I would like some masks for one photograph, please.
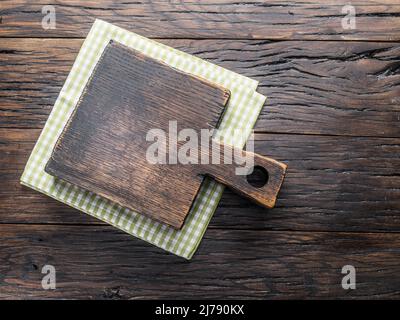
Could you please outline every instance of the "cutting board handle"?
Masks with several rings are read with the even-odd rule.
[[[286,171],[287,165],[275,160],[258,154],[243,150],[227,145],[219,144],[220,147],[217,149],[222,159],[227,150],[231,154],[235,152],[239,153],[243,159],[250,159],[246,157],[253,157],[254,161],[254,166],[248,169],[253,169],[265,175],[265,184],[261,185],[252,185],[248,180],[248,174],[238,174],[237,170],[240,166],[233,164],[213,164],[211,163],[203,166],[203,174],[213,177],[217,181],[227,186],[236,192],[262,206],[269,208],[274,207],[278,193],[282,184]],[[243,166],[241,169],[245,169]]]

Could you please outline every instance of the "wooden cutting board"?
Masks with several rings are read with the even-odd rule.
[[[176,121],[177,125],[176,130],[191,128],[200,135],[200,129],[209,129],[217,127],[230,94],[228,90],[201,79],[182,72],[120,44],[110,41],[106,48],[84,90],[77,106],[58,140],[45,169],[47,173],[95,193],[132,210],[146,215],[177,228],[181,228],[194,200],[205,175],[210,176],[260,204],[269,207],[273,206],[284,176],[286,165],[259,155],[254,155],[256,165],[268,173],[268,182],[258,189],[249,184],[245,176],[235,175],[235,164],[212,164],[150,163],[146,155],[152,142],[146,137],[151,129],[157,129],[171,135],[171,121]],[[175,150],[167,141],[166,151],[168,156],[174,155],[185,142],[179,142]],[[219,152],[223,155],[230,151],[239,151],[243,156],[246,152],[222,145]],[[212,152],[201,150],[199,154],[211,160]]]

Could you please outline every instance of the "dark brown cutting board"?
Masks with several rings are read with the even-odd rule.
[[[50,159],[44,170],[50,174],[102,196],[132,210],[149,216],[177,228],[181,228],[185,218],[189,211],[205,175],[209,175],[262,205],[269,207],[273,206],[284,176],[286,165],[255,154],[255,163],[267,170],[269,177],[267,184],[261,188],[252,187],[247,181],[245,176],[235,175],[235,164],[208,165],[192,164],[150,164],[145,156],[151,142],[146,141],[146,134],[152,129],[160,129],[168,133],[170,121],[177,121],[177,129],[191,128],[198,132],[202,129],[216,128],[230,94],[228,90],[177,70],[122,45],[111,41],[107,46],[84,90],[77,107],[68,122],[57,142]]]

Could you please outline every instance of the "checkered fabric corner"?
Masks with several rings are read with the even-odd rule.
[[[174,254],[188,259],[192,257],[198,246],[221,197],[224,187],[211,179],[205,179],[182,229],[178,230],[120,206],[95,194],[55,178],[47,174],[44,169],[56,142],[74,109],[91,74],[106,45],[111,40],[116,41],[181,70],[206,79],[227,88],[231,91],[231,97],[215,138],[224,139],[229,138],[230,142],[239,147],[243,147],[251,131],[265,101],[265,97],[256,92],[258,82],[225,69],[188,54],[143,37],[100,20],[96,20],[82,46],[70,73],[56,101],[51,113],[31,154],[21,178],[21,183],[108,223],[134,236],[142,239]],[[236,129],[240,129],[244,134],[237,136],[233,135]]]

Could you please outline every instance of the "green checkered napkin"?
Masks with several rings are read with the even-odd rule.
[[[231,91],[231,96],[225,113],[215,137],[228,140],[238,147],[243,147],[247,138],[250,134],[256,120],[265,101],[265,97],[255,92],[258,82],[169,47],[120,28],[100,20],[96,20],[82,46],[70,73],[63,87],[41,134],[31,154],[21,178],[21,183],[69,205],[163,249],[185,258],[190,259],[196,250],[223,193],[223,186],[208,178],[203,183],[191,211],[188,215],[182,229],[178,230],[127,209],[88,191],[55,178],[44,171],[45,165],[50,157],[53,148],[67,121],[78,102],[80,96],[103,50],[111,39],[142,52],[151,57],[162,61],[182,71],[196,75],[227,88]],[[241,129],[246,134],[234,135],[234,129]]]

